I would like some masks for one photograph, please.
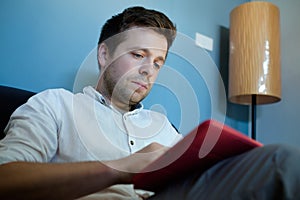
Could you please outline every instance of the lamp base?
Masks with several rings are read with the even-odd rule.
[[[251,133],[251,137],[252,139],[256,140],[256,106],[257,104],[256,99],[256,95],[254,94],[252,95],[251,110],[251,120],[252,124]]]

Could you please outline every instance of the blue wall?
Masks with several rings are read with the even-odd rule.
[[[299,132],[300,128],[299,118],[300,108],[299,104],[300,94],[299,86],[300,84],[300,65],[299,61],[300,37],[299,39],[300,31],[300,22],[299,20],[300,16],[299,12],[300,8],[300,0],[294,0],[286,1],[280,0],[269,0],[267,1],[277,5],[280,11],[281,37],[281,69],[282,91],[282,97],[281,101],[277,103],[258,106],[257,113],[257,139],[265,144],[274,143],[285,143],[299,147],[300,141],[300,136]]]
[[[62,87],[73,91],[74,81],[79,68],[88,55],[92,52],[96,45],[101,26],[107,18],[131,5],[142,5],[149,8],[157,9],[165,13],[176,23],[179,33],[189,39],[188,43],[195,38],[195,33],[199,32],[214,39],[213,52],[202,52],[204,59],[212,59],[208,65],[217,67],[222,76],[222,83],[227,87],[228,38],[229,14],[232,9],[247,0],[231,0],[227,1],[217,0],[206,1],[202,0],[190,0],[186,1],[176,0],[113,0],[109,1],[99,0],[90,0],[86,1],[78,0],[53,0],[49,1],[41,0],[1,0],[0,5],[0,23],[1,27],[0,38],[0,53],[1,57],[0,84],[13,86],[38,92],[48,88]],[[166,64],[175,69],[187,79],[193,91],[197,91],[195,99],[199,104],[195,111],[200,112],[199,116],[190,116],[198,122],[212,117],[212,104],[221,107],[224,102],[216,102],[211,100],[211,95],[208,91],[211,86],[207,86],[208,82],[219,82],[215,75],[198,78],[194,78],[195,68],[188,58],[171,53]],[[177,127],[181,127],[182,117],[181,103],[174,92],[161,90],[162,85],[158,85],[145,102],[146,107],[153,108],[153,104],[163,106],[155,109],[163,110]],[[248,107],[234,105],[226,102],[226,124],[238,129],[247,134],[248,130]],[[190,43],[189,55],[201,50]],[[180,129],[185,132],[195,124],[194,122]],[[195,107],[190,107],[186,109],[193,111]],[[182,83],[173,83],[179,87]],[[168,98],[160,98],[165,94]]]

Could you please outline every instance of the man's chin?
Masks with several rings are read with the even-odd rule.
[[[148,95],[146,94],[142,94],[138,92],[134,92],[130,99],[131,104],[135,104],[134,105],[139,103]]]

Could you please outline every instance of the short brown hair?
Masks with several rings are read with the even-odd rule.
[[[109,42],[107,42],[109,38],[129,29],[134,26],[141,27],[148,27],[165,36],[167,40],[168,48],[169,49],[173,42],[176,36],[176,27],[170,19],[164,14],[158,11],[144,8],[145,7],[136,6],[138,7],[131,7],[126,9],[121,13],[114,16],[108,20],[106,22],[102,28],[99,40],[98,45],[105,41],[105,43],[109,43],[108,46],[111,52],[113,52],[117,45],[121,42],[122,38],[117,37],[113,39]]]

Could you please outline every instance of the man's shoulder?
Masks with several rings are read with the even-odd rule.
[[[39,94],[50,94],[54,95],[69,94],[73,94],[71,91],[64,88],[49,88],[51,89],[46,89],[38,93]]]
[[[69,102],[69,100],[71,100],[74,95],[72,92],[66,89],[62,88],[50,88],[52,89],[47,89],[39,92],[34,95],[28,100],[27,104],[34,105],[40,105],[47,106],[45,105],[51,106],[49,105],[57,106],[60,104],[62,104],[64,102]]]
[[[36,98],[51,98],[64,97],[73,96],[74,94],[70,91],[66,89],[62,88],[52,88],[50,89],[46,89],[37,93],[37,94],[33,96]]]

